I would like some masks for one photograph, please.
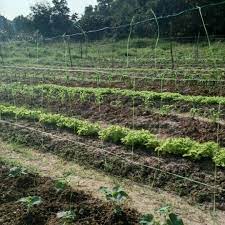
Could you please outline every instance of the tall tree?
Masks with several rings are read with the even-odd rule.
[[[4,40],[12,37],[13,34],[13,30],[11,21],[10,21],[6,18],[4,16],[0,15],[0,36],[1,40]]]
[[[70,32],[72,29],[72,22],[70,19],[70,10],[69,8],[66,0],[53,0],[52,3],[53,3],[51,19],[52,19],[52,30],[55,35],[66,33],[70,33]]]
[[[39,31],[43,36],[51,36],[52,34],[51,23],[52,9],[49,3],[36,3],[35,5],[31,7],[31,16],[34,29]]]
[[[30,33],[35,30],[33,30],[33,25],[31,20],[29,19],[31,18],[25,17],[22,15],[19,16],[15,17],[12,22],[13,27],[14,31],[16,34],[21,33],[29,34]]]

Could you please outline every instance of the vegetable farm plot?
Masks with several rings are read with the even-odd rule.
[[[45,83],[62,85],[72,87],[80,87],[78,86],[87,87],[120,88],[126,89],[143,90],[160,92],[176,92],[182,94],[211,96],[212,95],[219,95],[224,96],[225,75],[225,70],[221,68],[215,70],[211,69],[179,69],[175,70],[167,69],[143,69],[133,68],[116,70],[99,68],[94,69],[89,68],[85,68],[66,70],[62,68],[50,68],[31,67],[27,69],[26,67],[9,67],[5,66],[1,71],[0,81],[5,83],[20,82],[31,84]]]
[[[57,63],[46,63],[35,65],[23,62],[19,65],[13,65],[14,57],[0,68],[0,136],[2,140],[23,145],[37,149],[43,154],[48,152],[66,160],[103,172],[108,176],[118,177],[131,180],[159,192],[164,191],[181,197],[184,201],[197,206],[204,210],[211,210],[213,219],[216,225],[216,212],[225,212],[225,72],[222,58],[219,63],[208,55],[206,67],[201,64],[192,64],[187,60],[177,68],[170,69],[166,60],[154,67],[147,59],[133,63],[134,58],[130,61],[132,67],[124,68],[120,65],[124,60],[119,57],[115,60],[117,52],[111,66],[106,66],[109,62],[107,54],[101,59],[96,59],[94,55],[97,51],[90,46],[94,58],[87,58],[76,67],[69,68]],[[32,220],[31,224],[58,224],[65,219],[73,224],[161,224],[151,222],[151,214],[141,217],[140,213],[125,206],[124,211],[116,202],[111,192],[120,192],[126,195],[120,187],[112,190],[105,188],[100,189],[112,202],[106,203],[80,192],[74,192],[68,187],[59,195],[53,189],[54,181],[49,178],[42,178],[33,174],[22,174],[22,179],[33,178],[32,187],[28,185],[27,196],[20,192],[20,184],[19,178],[13,179],[6,176],[11,170],[9,166],[2,165],[3,193],[9,186],[20,200],[14,204],[7,202],[7,197],[3,200],[3,211],[9,208],[20,211],[22,216],[14,218],[7,214],[10,218],[4,217],[2,221],[15,221],[7,224],[18,224],[25,220]],[[166,225],[177,224],[168,222],[171,215],[178,220],[175,214],[166,214]],[[189,46],[180,44],[180,48],[177,53],[182,61],[182,49]],[[163,56],[168,56],[168,49],[161,49]],[[45,51],[56,47],[56,42]],[[29,198],[33,196],[38,196],[44,199]],[[59,196],[62,200],[57,206]],[[136,53],[140,57],[139,48]],[[34,199],[35,207],[31,204]],[[52,62],[50,55],[48,61]],[[219,67],[214,67],[216,62]],[[88,59],[90,64],[86,65]]]
[[[40,225],[49,224],[91,224],[95,225],[106,224],[139,224],[138,221],[145,217],[134,210],[124,207],[123,202],[128,197],[122,188],[116,187],[112,190],[106,188],[101,191],[110,199],[111,192],[115,192],[115,198],[113,195],[107,204],[81,191],[74,190],[69,187],[67,183],[68,176],[63,177],[57,180],[52,180],[51,178],[41,177],[37,174],[28,172],[26,169],[19,166],[5,165],[2,161],[0,165],[1,183],[1,199],[0,209],[1,213],[0,218],[2,224],[10,225],[27,224],[36,224]],[[115,209],[119,212],[114,213]]]

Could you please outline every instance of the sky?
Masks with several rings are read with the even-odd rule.
[[[9,19],[12,19],[17,16],[22,14],[24,15],[28,15],[30,11],[30,6],[34,4],[36,2],[43,2],[43,0],[0,0],[0,14],[4,16]],[[94,5],[96,4],[97,0],[67,0],[68,2],[68,4],[71,10],[71,12],[76,12],[80,14],[82,14],[84,11],[85,6],[87,6],[91,4]],[[44,0],[46,1],[48,0]]]

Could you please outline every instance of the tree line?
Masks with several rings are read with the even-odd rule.
[[[130,31],[130,27],[131,21],[137,25],[132,26],[132,35],[138,37],[151,37],[155,35],[158,30],[157,22],[159,26],[160,35],[167,36],[197,36],[205,33],[204,27],[200,13],[198,9],[186,12],[180,15],[162,18],[195,7],[215,3],[223,2],[223,0],[97,0],[97,5],[94,6],[90,5],[86,7],[83,15],[80,18],[77,13],[71,13],[66,0],[52,0],[51,4],[46,2],[38,3],[34,4],[31,8],[31,13],[27,16],[18,16],[11,21],[0,15],[0,34],[2,38],[7,37],[39,35],[46,37],[50,37],[60,35],[99,29],[105,27],[117,27],[126,24],[128,25],[115,29],[108,29],[103,32],[96,32],[87,34],[89,39],[99,39],[107,37],[122,38],[127,37]],[[204,7],[201,12],[209,35],[225,35],[225,4],[209,7]],[[163,17],[156,21],[154,17]],[[144,23],[140,23],[136,24],[139,21],[147,21]]]

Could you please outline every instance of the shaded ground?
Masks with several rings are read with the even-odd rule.
[[[149,186],[146,186],[135,183],[125,179],[119,179],[115,177],[105,176],[103,173],[88,169],[71,162],[65,161],[58,157],[49,153],[42,153],[31,148],[26,148],[19,146],[8,145],[1,141],[0,142],[0,154],[6,161],[21,164],[30,169],[37,171],[43,176],[50,176],[55,179],[58,177],[62,177],[64,173],[70,173],[69,182],[70,185],[77,190],[83,191],[82,190],[91,192],[92,195],[102,199],[102,195],[98,191],[99,187],[104,186],[111,187],[118,183],[122,185],[129,195],[129,204],[132,208],[136,208],[140,213],[153,212],[157,209],[168,204],[171,204],[173,210],[181,216],[186,224],[191,225],[209,225],[213,224],[213,218],[210,211],[204,210],[199,207],[187,204],[183,199],[162,191],[156,191]],[[222,225],[224,222],[225,215],[222,211],[217,211],[216,224]]]
[[[116,214],[113,212],[114,208],[111,204],[105,203],[86,194],[82,191],[72,189],[68,186],[61,191],[57,192],[55,183],[52,179],[45,177],[41,177],[36,174],[27,174],[16,177],[9,177],[9,168],[0,162],[0,174],[1,182],[0,189],[1,193],[0,202],[0,223],[6,225],[23,225],[27,224],[40,225],[53,225],[64,224],[63,221],[56,216],[58,212],[66,211],[70,210],[75,212],[76,218],[69,224],[85,225],[83,224],[102,225],[130,225],[138,224],[138,213],[134,210],[124,208],[122,214]],[[17,200],[28,196],[36,196],[41,197],[42,201],[40,205],[32,207],[28,212],[26,207]]]

